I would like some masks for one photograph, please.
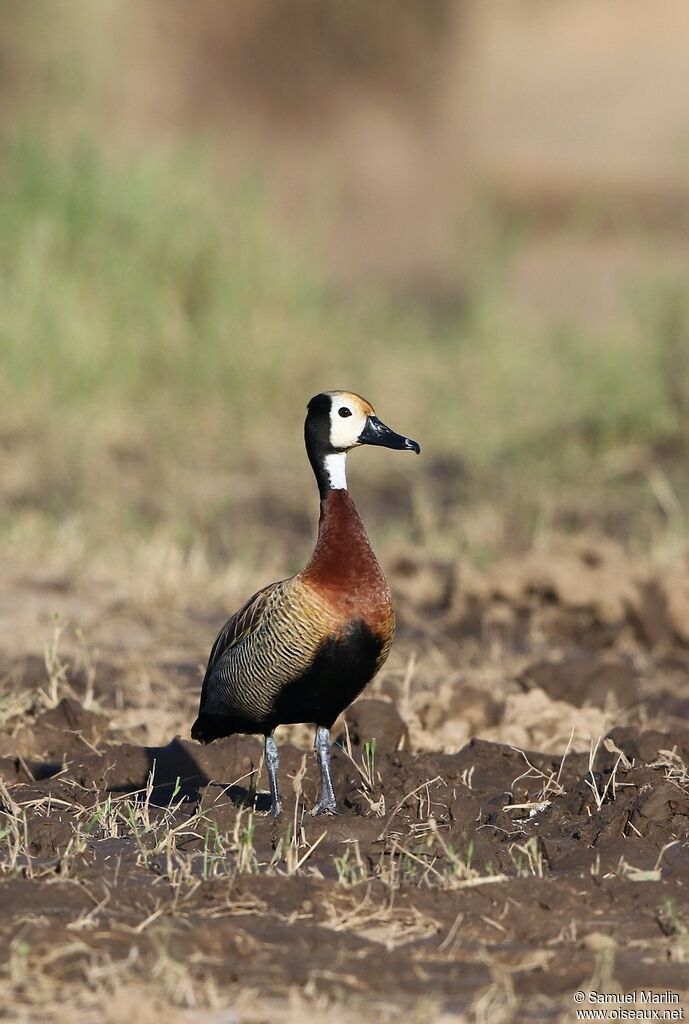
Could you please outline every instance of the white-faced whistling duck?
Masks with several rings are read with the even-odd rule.
[[[201,693],[199,714],[192,728],[192,737],[204,743],[235,733],[259,733],[265,735],[265,758],[269,775],[273,815],[282,811],[278,780],[279,756],[272,734],[278,725],[294,723],[316,723],[315,748],[321,775],[321,796],[312,813],[338,813],[330,771],[330,730],[337,717],[353,702],[386,660],[394,636],[395,618],[390,592],[346,483],[345,462],[348,451],[363,444],[420,452],[419,443],[392,431],[377,418],[371,405],[357,394],[341,391],[320,393],[309,401],[305,427],[305,445],[320,491],[320,514],[316,547],[306,567],[294,576],[261,589],[226,623],[211,650]]]

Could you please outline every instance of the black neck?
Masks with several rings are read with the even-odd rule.
[[[325,461],[327,452],[319,446],[318,450],[314,451],[307,444],[307,454],[317,482],[321,503],[332,489],[329,475],[326,468]]]
[[[332,452],[329,436],[329,422],[325,410],[321,410],[317,415],[310,411],[306,419],[304,429],[304,438],[307,455],[317,481],[321,502],[332,489],[325,464],[325,457]]]

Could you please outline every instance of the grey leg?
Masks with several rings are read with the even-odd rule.
[[[325,813],[334,814],[338,813],[330,769],[330,745],[329,730],[324,727],[318,726],[315,735],[314,746],[319,765],[321,776],[321,795],[317,804],[310,813],[317,815]]]
[[[265,759],[269,777],[271,797],[271,812],[275,818],[280,815],[282,810],[282,804],[279,789],[278,777],[279,765],[279,755],[277,746],[272,735],[265,736]]]

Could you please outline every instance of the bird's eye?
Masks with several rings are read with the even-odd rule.
[[[338,411],[340,416],[344,418],[353,415],[350,409],[346,407],[341,407]]]

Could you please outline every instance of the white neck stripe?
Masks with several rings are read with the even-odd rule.
[[[345,470],[346,452],[339,452],[326,455],[324,459],[324,465],[325,471],[328,477],[331,489],[347,489],[346,475]]]

